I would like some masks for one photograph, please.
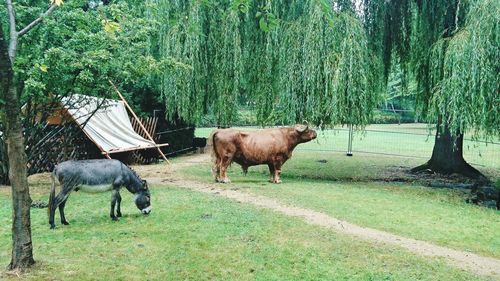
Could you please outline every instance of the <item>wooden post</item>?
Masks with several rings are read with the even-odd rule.
[[[108,80],[111,85],[120,97],[126,106],[127,108],[133,116],[136,121],[137,121],[141,128],[147,136],[155,145],[155,146],[162,157],[168,164],[171,164],[159,147],[156,144],[152,137],[146,129],[142,123],[129,105],[122,94],[120,92],[111,80]]]

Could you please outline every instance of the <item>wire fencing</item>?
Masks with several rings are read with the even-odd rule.
[[[417,159],[422,159],[422,163],[431,157],[435,139],[435,130],[426,124],[418,123],[405,123],[401,124],[379,124],[367,126],[364,131],[352,130],[351,132],[350,127],[345,127],[322,130],[318,130],[318,136],[316,140],[298,146],[294,151],[307,151],[321,153],[333,152],[338,153],[350,154],[355,157],[360,154],[367,154],[384,156],[403,157]],[[476,166],[500,170],[500,142],[488,142],[480,140],[472,140],[466,135],[464,139],[463,153],[466,161]],[[201,137],[208,137],[212,128],[197,128],[195,134]],[[248,130],[258,129],[258,127],[243,127]]]
[[[297,150],[345,152],[347,154],[352,154],[361,153],[403,157],[421,159],[429,159],[432,154],[435,138],[435,131],[426,124],[414,123],[410,124],[388,124],[370,125],[363,131],[358,131],[354,130],[351,132],[349,128],[337,128],[329,130],[321,131],[316,142],[309,143],[298,147]],[[496,169],[500,169],[500,142],[477,140],[469,139],[466,134],[464,141],[463,151],[465,160],[472,164],[479,166]],[[349,137],[350,133],[352,135],[351,142]]]

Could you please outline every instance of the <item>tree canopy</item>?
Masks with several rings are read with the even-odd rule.
[[[45,19],[43,24],[31,31],[30,36],[24,37],[19,41],[19,49],[14,67],[19,83],[18,88],[21,94],[21,101],[33,106],[50,104],[64,96],[76,93],[104,97],[112,97],[108,78],[118,83],[128,98],[140,101],[131,103],[137,106],[144,100],[151,99],[161,101],[154,92],[154,84],[148,79],[151,75],[170,71],[175,68],[190,67],[180,64],[170,58],[155,59],[149,52],[149,41],[158,24],[143,17],[143,11],[136,6],[125,1],[121,1],[112,5],[87,7],[87,1],[68,1],[53,12],[53,16]],[[18,25],[24,25],[33,20],[34,16],[41,13],[49,7],[49,2],[35,3],[19,1],[15,3]],[[2,6],[0,12],[4,12]]]
[[[432,123],[442,118],[441,124],[448,127],[450,131],[461,133],[470,132],[476,137],[500,137],[500,98],[499,91],[500,49],[499,26],[500,2],[492,0],[469,1],[465,0],[448,0],[444,1],[422,0],[387,1],[377,0],[365,0],[365,23],[369,32],[370,44],[383,59],[386,77],[393,61],[392,56],[396,56],[406,75],[413,75],[417,82],[417,110]]]
[[[373,108],[376,104],[381,85],[377,69],[379,60],[370,51],[365,31],[361,20],[350,1],[307,0],[303,1],[253,1],[249,0],[219,1],[196,1],[190,0],[158,1],[148,0],[146,4],[148,16],[159,23],[160,28],[152,40],[151,53],[163,58],[171,57],[192,67],[173,73],[166,72],[159,77],[160,89],[170,118],[177,116],[197,123],[204,114],[212,114],[218,124],[227,125],[234,121],[240,104],[247,101],[257,109],[257,119],[260,124],[289,123],[306,121],[320,125],[347,123],[363,125],[367,124]]]

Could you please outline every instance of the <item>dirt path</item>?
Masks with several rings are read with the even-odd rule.
[[[276,200],[262,196],[242,192],[237,190],[237,186],[231,184],[232,189],[225,189],[223,185],[212,183],[204,183],[196,181],[182,179],[175,174],[178,170],[189,166],[203,164],[209,162],[209,155],[204,154],[188,157],[181,163],[173,164],[168,167],[161,165],[163,171],[154,171],[143,166],[137,169],[140,174],[149,180],[152,184],[168,184],[200,192],[212,194],[245,203],[274,210],[283,214],[290,216],[303,218],[308,223],[329,228],[335,231],[374,243],[400,247],[418,255],[436,258],[441,258],[450,265],[460,268],[487,278],[491,278],[500,280],[500,260],[493,258],[480,256],[472,253],[455,250],[435,245],[430,243],[396,235],[386,232],[370,228],[363,227],[340,220],[320,212],[284,204]]]

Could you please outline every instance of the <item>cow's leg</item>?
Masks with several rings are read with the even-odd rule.
[[[118,190],[116,196],[117,196],[117,200],[116,213],[117,217],[122,217],[121,208],[121,201],[122,199],[120,194]]]
[[[113,221],[117,221],[118,219],[115,214],[115,209],[116,203],[118,200],[117,196],[118,192],[118,190],[117,189],[113,189],[112,193],[111,206],[110,212],[110,216]]]
[[[215,179],[215,182],[219,182],[220,180],[221,165],[221,161],[220,157],[217,157],[217,158],[213,167],[214,168],[212,168]]]
[[[55,197],[52,205],[50,205],[49,214],[49,220],[50,228],[53,229],[55,228],[54,217],[55,219],[55,210],[59,207],[61,203],[66,201],[68,197],[71,190],[70,188],[67,188],[63,186],[61,190],[57,196]],[[64,214],[63,210],[61,214]],[[61,216],[61,220],[62,222],[62,218]],[[61,208],[60,211],[61,213]]]
[[[219,182],[224,183],[229,183],[231,182],[227,175],[227,170],[232,160],[232,155],[228,155],[223,157],[221,163],[220,172],[221,178],[219,181]]]
[[[275,174],[274,173],[275,169],[274,168],[274,164],[268,164],[268,166],[270,173],[270,177],[269,182],[273,183],[274,181]]]
[[[281,183],[280,174],[281,176],[281,165],[283,164],[279,163],[275,163],[274,166],[274,178],[273,182],[278,184]]]
[[[65,205],[68,199],[68,195],[64,200],[59,206],[59,210],[60,214],[61,224],[65,225],[69,225],[69,224],[65,217],[64,211]]]

